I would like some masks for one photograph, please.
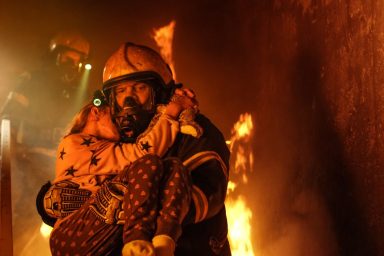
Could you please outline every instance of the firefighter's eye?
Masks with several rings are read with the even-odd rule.
[[[142,91],[146,90],[148,86],[145,84],[138,84],[134,86],[135,91],[139,92]]]
[[[126,90],[125,89],[124,87],[119,87],[115,89],[115,93],[118,94],[122,93]]]

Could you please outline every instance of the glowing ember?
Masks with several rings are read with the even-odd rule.
[[[248,180],[248,173],[252,172],[253,166],[253,156],[252,145],[250,144],[253,131],[253,127],[252,116],[247,113],[240,115],[239,121],[234,126],[232,133],[231,140],[227,142],[231,150],[234,160],[231,164],[232,174],[231,178],[237,181],[235,182],[232,180],[228,184],[226,204],[229,232],[229,239],[231,250],[233,256],[254,256],[251,237],[251,224],[252,212],[246,203],[245,199],[241,196],[235,197],[234,194],[235,189],[239,187],[239,183],[247,184]]]
[[[153,38],[160,49],[160,53],[162,56],[166,61],[170,67],[173,73],[174,80],[176,80],[176,75],[175,71],[173,58],[172,53],[173,38],[176,22],[173,20],[167,25],[163,27],[157,28],[159,29],[154,29],[153,34]]]
[[[231,250],[233,256],[254,256],[251,239],[251,227],[250,223],[252,216],[251,210],[247,207],[245,202],[241,196],[235,200],[227,199],[226,204],[227,213],[229,230],[229,238]]]
[[[52,232],[52,227],[51,227],[43,222],[40,228],[40,232],[41,234],[44,238],[48,238],[49,237],[51,232]]]

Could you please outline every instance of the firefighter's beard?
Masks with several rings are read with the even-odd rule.
[[[153,111],[144,110],[143,107],[136,102],[133,98],[130,97],[125,99],[124,105],[120,110],[115,116],[115,121],[120,131],[121,137],[123,142],[128,142],[130,143],[135,142],[136,138],[147,128],[153,116]]]

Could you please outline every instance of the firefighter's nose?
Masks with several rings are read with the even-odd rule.
[[[133,107],[137,105],[137,102],[135,98],[133,97],[126,97],[124,100],[123,106],[126,107]]]

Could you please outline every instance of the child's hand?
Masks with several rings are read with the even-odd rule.
[[[177,89],[175,90],[175,94],[172,96],[171,101],[173,101],[182,105],[184,109],[193,108],[197,109],[198,103],[195,93],[190,89],[186,88],[184,89]]]
[[[166,107],[165,113],[171,116],[176,119],[183,110],[188,109],[194,109],[197,113],[198,109],[198,103],[196,99],[195,95],[193,91],[189,89],[176,89],[175,93],[171,98],[171,99],[169,103]]]

